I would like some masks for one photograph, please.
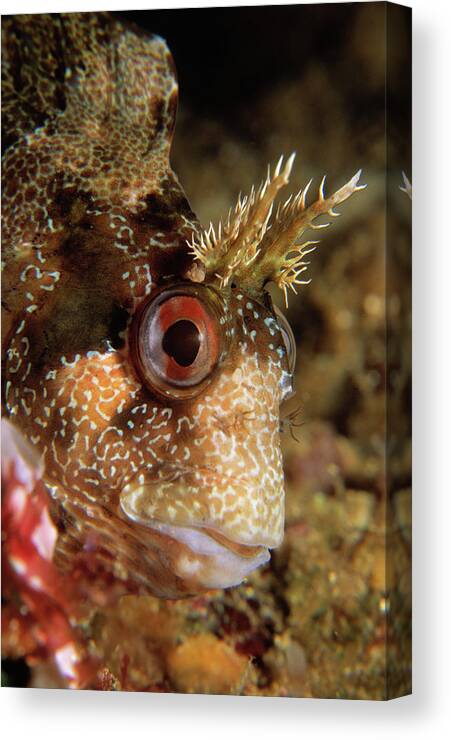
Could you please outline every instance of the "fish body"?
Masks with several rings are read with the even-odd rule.
[[[267,228],[277,190],[287,183],[293,159],[279,165],[258,191],[239,203],[220,234],[203,232],[169,163],[177,103],[177,85],[172,59],[164,41],[102,14],[64,14],[57,16],[18,16],[5,20],[3,45],[5,149],[3,169],[3,399],[5,415],[43,460],[43,476],[58,534],[54,557],[62,571],[69,571],[88,554],[102,571],[123,582],[127,591],[142,590],[172,599],[211,588],[235,585],[269,559],[269,551],[283,541],[283,472],[279,438],[279,406],[292,392],[292,359],[284,319],[276,312],[264,287],[271,278],[284,289],[299,284],[306,247],[292,244],[317,216],[358,189],[356,177],[327,202],[322,198],[307,210],[300,194],[279,212],[268,243]]]

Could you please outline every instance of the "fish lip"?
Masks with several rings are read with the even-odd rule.
[[[269,548],[262,546],[248,546],[233,542],[219,533],[220,541],[213,536],[213,530],[199,527],[187,527],[168,524],[151,518],[147,521],[138,521],[152,531],[176,541],[177,545],[175,554],[171,557],[170,547],[166,556],[171,560],[171,566],[177,576],[201,589],[217,588],[226,588],[238,585],[255,570],[269,561],[270,557]]]
[[[155,519],[151,519],[145,523],[140,520],[148,528],[169,536],[186,545],[192,550],[200,554],[212,554],[220,549],[226,550],[241,558],[249,560],[259,558],[260,554],[264,552],[269,552],[269,548],[263,545],[247,545],[232,541],[227,537],[211,528],[205,527],[194,527],[178,525],[172,525]]]

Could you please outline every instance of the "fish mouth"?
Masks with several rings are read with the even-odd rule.
[[[232,519],[232,527],[223,512],[209,509],[209,499],[211,480],[217,485],[235,487],[233,493],[247,501],[249,484],[248,476],[234,477],[230,475],[222,474],[205,467],[190,468],[174,465],[170,470],[154,471],[151,479],[147,473],[140,473],[122,488],[119,498],[120,509],[126,517],[147,530],[161,560],[174,575],[184,581],[193,592],[213,588],[225,588],[238,585],[255,570],[269,561],[271,548],[279,546],[281,538],[277,529],[274,533],[270,524],[259,511],[260,520],[255,520],[241,512],[237,518],[238,526]],[[196,500],[197,507],[184,508],[184,490],[190,486],[200,489],[204,495]],[[202,484],[197,480],[201,472],[204,476]]]
[[[140,520],[139,523],[150,530],[166,537],[164,555],[169,562],[170,568],[176,575],[187,583],[198,588],[225,588],[238,585],[253,571],[268,562],[270,555],[268,548],[261,546],[249,546],[233,542],[220,533],[210,529],[170,525],[160,521],[151,519],[147,521]]]

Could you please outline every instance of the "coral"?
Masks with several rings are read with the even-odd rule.
[[[211,634],[204,634],[191,637],[183,643],[174,648],[167,657],[168,671],[172,683],[177,691],[192,693],[234,694],[239,694],[249,661],[244,657],[239,655],[225,643]]]

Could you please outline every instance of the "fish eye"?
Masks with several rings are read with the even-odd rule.
[[[196,396],[211,378],[225,351],[226,332],[220,330],[221,304],[210,288],[188,285],[179,286],[175,289],[164,289],[153,296],[138,311],[134,321],[131,345],[133,358],[145,383],[158,393],[176,399],[190,398]]]
[[[282,336],[287,354],[288,362],[288,368],[290,375],[294,374],[296,362],[296,341],[290,325],[288,321],[280,309],[274,305],[274,309]]]

